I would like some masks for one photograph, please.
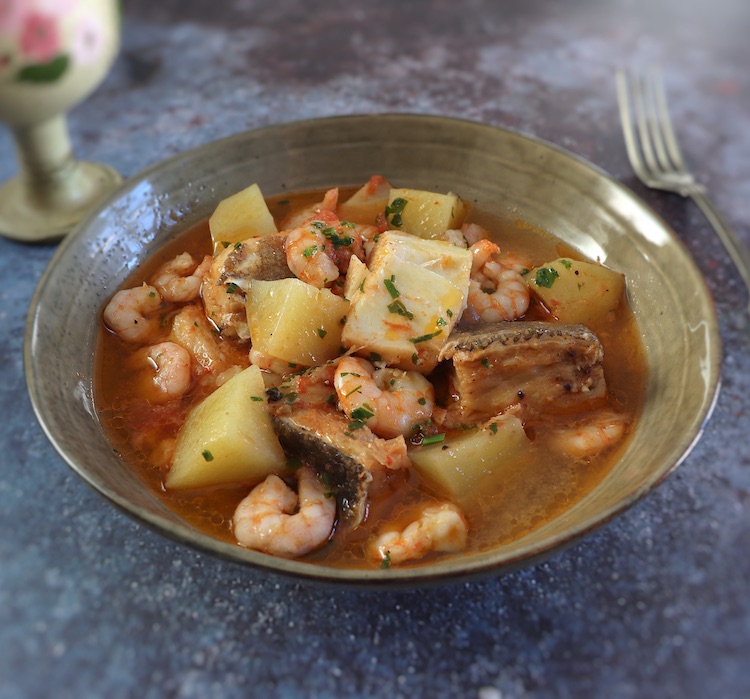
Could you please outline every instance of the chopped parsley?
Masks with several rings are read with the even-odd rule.
[[[434,444],[442,442],[445,440],[445,433],[438,433],[438,434],[427,436],[423,438],[422,443],[423,446],[426,445]]]
[[[541,268],[536,271],[535,280],[537,285],[542,287],[551,288],[555,281],[559,275],[555,269],[551,267],[547,267],[545,268]]]
[[[442,334],[442,329],[439,329],[434,332],[419,336],[414,338],[410,338],[410,342],[417,344],[427,341]]]
[[[322,327],[321,327],[317,329],[317,333],[321,339],[325,337],[327,335],[327,331]]]
[[[259,402],[263,401],[263,398],[260,396],[251,395],[250,398],[251,401]]]
[[[381,562],[380,567],[382,569],[389,569],[390,567],[391,562],[390,555],[390,551],[386,551]]]
[[[400,295],[400,293],[394,284],[395,280],[395,275],[391,275],[390,279],[385,279],[383,283],[392,299],[397,299]]]
[[[408,310],[400,299],[397,299],[387,306],[389,312],[405,317],[408,319],[413,319],[414,315]]]
[[[406,199],[398,197],[394,199],[390,204],[385,207],[385,216],[393,226],[400,227],[403,223],[402,216],[404,209],[408,202]]]
[[[374,416],[373,409],[366,402],[363,405],[353,410],[350,415],[352,419],[358,420],[365,421]]]
[[[570,260],[566,259],[560,259],[560,264],[562,264],[566,269],[570,270],[572,267],[572,263]]]
[[[226,293],[229,294],[233,294],[237,292],[239,288],[236,283],[229,283],[227,286]]]
[[[496,422],[492,422],[489,427],[490,431],[494,434],[496,434],[498,430],[498,425]]]
[[[302,254],[306,258],[311,258],[318,250],[318,246],[316,245],[312,245],[304,250]]]
[[[208,450],[202,450],[201,454],[205,461],[208,462],[212,461],[214,458],[213,454]]]

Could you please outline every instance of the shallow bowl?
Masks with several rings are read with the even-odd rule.
[[[374,115],[329,118],[268,127],[214,142],[165,161],[130,179],[62,244],[40,282],[30,308],[25,347],[26,379],[36,415],[55,448],[77,474],[122,510],[172,538],[229,559],[268,571],[315,581],[370,587],[426,584],[506,572],[553,553],[618,515],[653,489],[686,457],[701,434],[715,401],[719,384],[720,348],[715,311],[701,274],[671,229],[635,195],[595,167],[558,148],[508,130],[455,119],[410,115]],[[650,370],[644,411],[628,448],[605,479],[567,512],[517,541],[485,551],[414,568],[382,570],[341,569],[271,557],[215,540],[192,528],[164,505],[114,453],[96,414],[92,382],[98,321],[102,305],[139,263],[158,247],[211,214],[219,200],[256,181],[266,196],[364,182],[376,172],[401,185],[443,192],[451,190],[492,214],[520,219],[554,234],[587,256],[626,273],[629,298],[641,331]]]

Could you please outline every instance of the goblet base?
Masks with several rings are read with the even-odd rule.
[[[122,176],[109,166],[99,163],[77,162],[63,196],[45,197],[31,187],[23,176],[17,176],[0,186],[0,236],[29,243],[55,242],[64,237],[110,193],[122,182]]]

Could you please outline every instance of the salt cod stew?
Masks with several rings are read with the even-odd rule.
[[[212,216],[159,250],[104,305],[97,348],[96,401],[100,417],[122,458],[190,525],[218,539],[266,553],[333,566],[365,568],[419,565],[444,557],[471,553],[515,540],[563,513],[599,483],[626,446],[642,408],[646,378],[644,353],[628,302],[625,275],[584,257],[552,235],[519,221],[499,219],[468,205],[457,195],[398,187],[375,175],[362,186],[267,199],[255,184],[220,202]]]

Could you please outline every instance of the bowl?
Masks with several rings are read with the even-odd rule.
[[[629,190],[587,162],[545,142],[504,129],[456,119],[415,115],[355,115],[281,124],[228,137],[169,159],[130,179],[63,242],[40,281],[30,307],[25,342],[25,370],[30,397],[40,423],[57,451],[80,477],[122,510],[167,536],[216,555],[266,571],[312,581],[366,587],[426,585],[507,572],[546,557],[615,517],[648,493],[687,457],[709,418],[719,387],[720,345],[714,308],[702,276],[679,240],[663,221]],[[376,172],[401,185],[437,191],[454,191],[490,213],[518,218],[554,234],[586,255],[626,273],[629,299],[641,331],[649,370],[643,414],[626,450],[600,484],[566,512],[522,538],[496,548],[411,568],[380,570],[343,569],[272,557],[213,539],[192,528],[165,506],[113,451],[95,410],[93,386],[95,342],[101,306],[140,262],[161,245],[209,216],[220,200],[256,181],[266,196],[364,182]]]

